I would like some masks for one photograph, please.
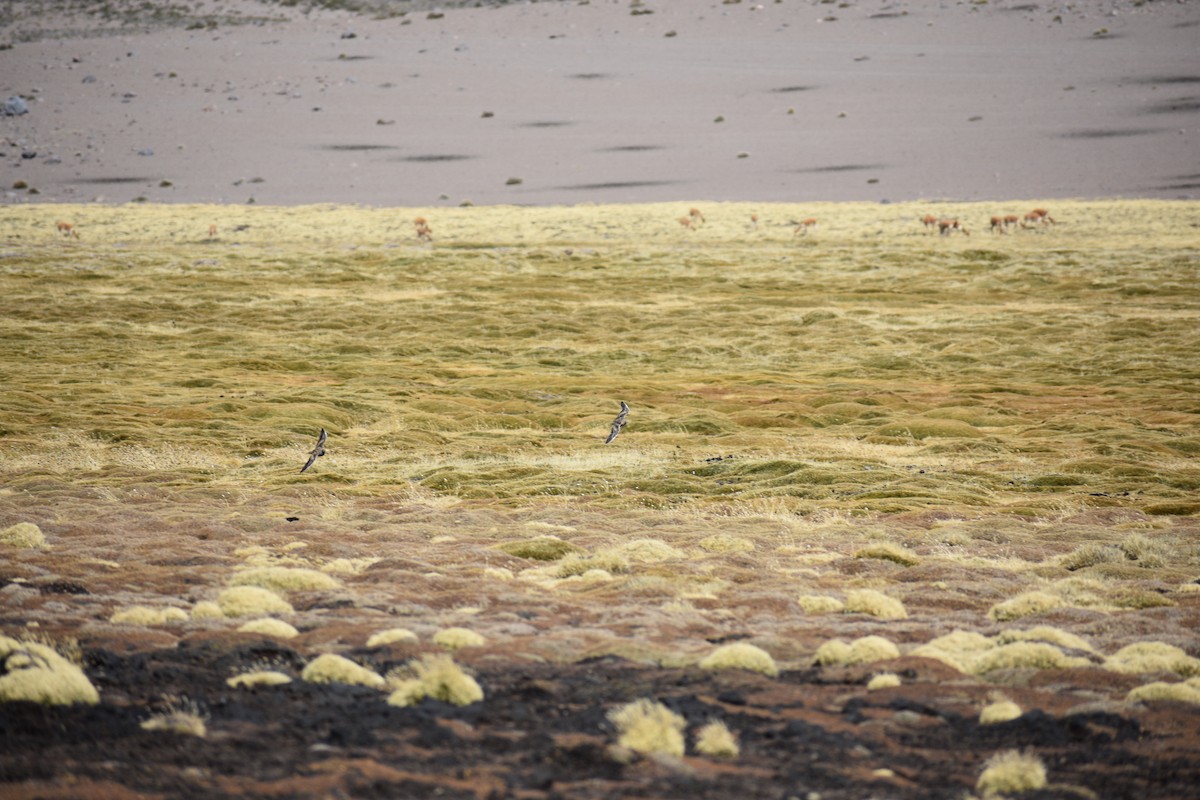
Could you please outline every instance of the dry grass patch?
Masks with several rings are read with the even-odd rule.
[[[686,727],[686,720],[660,703],[643,698],[609,711],[608,718],[618,731],[618,743],[625,748],[644,754],[661,754],[682,757],[685,751],[684,731]]]
[[[905,567],[915,566],[920,563],[920,558],[903,546],[888,542],[882,542],[869,545],[855,552],[853,558],[864,559],[873,559],[889,561]]]
[[[289,683],[293,680],[288,674],[275,670],[256,670],[237,675],[227,679],[226,684],[232,688],[252,688],[262,686],[277,686]]]
[[[262,616],[273,614],[291,614],[295,611],[289,603],[270,590],[255,586],[238,586],[223,590],[218,596],[217,604],[222,613],[227,617]]]
[[[735,758],[739,755],[740,749],[737,738],[724,722],[719,720],[714,720],[704,725],[697,731],[695,748],[697,752],[703,755],[720,758]]]
[[[162,712],[153,715],[139,724],[144,731],[165,732],[204,738],[207,734],[208,715],[201,712],[196,703],[185,699],[172,698]]]
[[[375,633],[367,640],[366,645],[369,648],[374,648],[396,643],[417,643],[420,639],[415,633],[407,629],[401,628],[392,628]]]
[[[1010,721],[1019,718],[1023,713],[1021,707],[1010,700],[1005,699],[990,703],[981,710],[979,717],[979,723],[983,725],[996,724]]]
[[[569,555],[576,554],[583,552],[581,548],[553,535],[543,535],[537,537],[511,542],[507,542],[497,545],[497,549],[516,557],[539,561],[557,561]]]
[[[1127,702],[1142,702],[1159,701],[1196,704],[1200,704],[1200,688],[1189,682],[1178,683],[1155,682],[1137,687],[1129,692],[1126,697]]]
[[[875,691],[883,689],[900,687],[902,684],[902,680],[898,674],[888,672],[884,672],[876,675],[871,678],[866,687],[868,691]]]
[[[328,653],[319,656],[307,664],[301,674],[301,678],[312,683],[338,683],[367,686],[373,688],[382,688],[386,682],[381,675],[339,655]]]
[[[428,655],[408,663],[406,668],[389,672],[387,681],[393,690],[388,700],[389,705],[404,707],[417,704],[426,698],[430,698],[460,706],[465,706],[483,700],[484,692],[475,679],[447,655]]]
[[[825,595],[803,595],[798,598],[798,602],[803,610],[809,614],[817,614],[840,613],[845,610],[845,603],[837,598]]]
[[[997,621],[1007,621],[1040,614],[1066,605],[1065,601],[1059,596],[1040,591],[1030,591],[994,605],[988,610],[988,616]]]
[[[850,665],[876,662],[900,657],[900,652],[896,645],[884,637],[870,635],[848,642],[836,638],[826,642],[819,647],[814,657],[814,663],[820,665]]]
[[[117,611],[112,614],[109,620],[111,623],[141,626],[157,626],[177,622],[186,622],[189,617],[188,613],[182,609],[172,607],[156,608],[139,605]]]
[[[846,613],[864,613],[880,619],[889,620],[908,619],[908,614],[902,602],[879,591],[868,589],[858,589],[847,593],[844,609]]]
[[[324,591],[338,588],[341,584],[329,574],[315,569],[292,567],[271,566],[246,569],[235,573],[229,583],[233,586],[256,586],[282,594],[291,591]]]
[[[1151,641],[1134,643],[1122,648],[1104,660],[1103,665],[1105,669],[1128,674],[1144,674],[1169,672],[1188,677],[1200,675],[1200,659],[1190,656],[1181,648],[1164,643]]]
[[[1045,788],[1047,784],[1047,776],[1044,764],[1036,755],[1015,750],[1011,750],[994,755],[985,762],[983,771],[977,781],[976,788],[985,798],[1002,797]]]
[[[699,666],[703,669],[713,670],[726,669],[740,669],[757,672],[773,677],[778,676],[778,667],[769,653],[754,645],[744,642],[735,642],[721,646],[699,661]]]
[[[0,635],[0,702],[27,701],[49,705],[66,705],[81,703],[93,705],[99,702],[99,694],[80,667],[50,645],[33,641],[21,641]]]
[[[455,651],[470,647],[482,647],[486,645],[487,641],[485,637],[478,633],[469,629],[460,627],[451,627],[437,631],[432,638],[433,643],[448,650]]]
[[[34,549],[43,547],[46,542],[44,535],[37,525],[29,522],[20,522],[0,531],[0,546],[4,546],[22,549]]]
[[[238,632],[253,633],[283,639],[289,639],[298,636],[299,632],[295,627],[284,621],[268,617],[249,621],[238,627]]]

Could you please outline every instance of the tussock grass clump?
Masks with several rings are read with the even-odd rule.
[[[582,553],[583,549],[554,535],[542,535],[533,538],[499,544],[497,548],[506,553],[516,557],[539,561],[557,561],[568,555]]]
[[[1122,648],[1104,660],[1103,668],[1113,671],[1130,674],[1170,672],[1186,677],[1200,675],[1200,659],[1190,656],[1181,648],[1161,642],[1138,642]]]
[[[203,620],[207,619],[214,620],[227,618],[220,605],[212,601],[200,601],[193,606],[190,617],[194,620]]]
[[[1126,695],[1126,702],[1133,702],[1163,701],[1196,704],[1200,704],[1200,689],[1189,682],[1181,683],[1154,682],[1133,689]]]
[[[1030,591],[994,605],[988,612],[989,617],[998,621],[1007,621],[1043,613],[1047,611],[1062,607],[1065,603],[1061,597],[1040,591]]]
[[[183,735],[187,735],[203,738],[207,735],[207,715],[202,713],[194,702],[180,699],[172,699],[164,711],[153,715],[141,723],[140,727],[144,730],[158,732],[163,731]]]
[[[875,691],[888,688],[894,688],[902,685],[902,681],[899,675],[888,672],[884,672],[876,675],[871,678],[866,687],[868,691]]]
[[[218,596],[217,603],[223,614],[227,617],[262,616],[273,614],[291,614],[295,611],[290,604],[273,592],[257,586],[237,586],[222,591]]]
[[[0,635],[0,702],[27,701],[48,705],[93,704],[99,703],[99,694],[78,665],[48,644],[30,641],[21,641]]]
[[[385,685],[385,679],[377,673],[339,655],[327,653],[319,656],[307,664],[301,674],[301,678],[312,683],[341,683],[379,688]]]
[[[841,613],[845,608],[845,604],[840,600],[834,597],[825,595],[803,595],[798,598],[799,604],[806,613],[810,614]]]
[[[869,545],[854,553],[854,559],[873,559],[889,561],[905,567],[915,566],[920,563],[920,558],[907,549],[900,545],[888,542],[882,542]]]
[[[983,725],[1003,723],[1019,718],[1023,713],[1021,707],[1010,700],[1000,700],[987,704],[981,711],[979,717],[979,723]]]
[[[1025,630],[1017,630],[1011,629],[1003,631],[996,636],[996,643],[1002,645],[1014,642],[1025,641],[1039,641],[1049,643],[1058,647],[1092,653],[1096,651],[1092,645],[1081,637],[1051,626],[1036,626]]]
[[[1165,543],[1150,538],[1140,533],[1133,533],[1120,542],[1119,547],[1127,559],[1146,569],[1160,569],[1169,565],[1175,558],[1171,547]]]
[[[896,645],[884,637],[872,635],[859,638],[848,643],[841,639],[833,639],[826,642],[819,647],[814,657],[814,663],[820,665],[831,665],[836,664],[849,665],[876,662],[900,657],[900,652]]]
[[[899,600],[891,597],[875,590],[867,589],[848,591],[845,603],[845,613],[864,613],[880,619],[889,620],[907,619],[908,615],[903,603]]]
[[[188,620],[188,613],[181,609],[172,607],[162,608],[154,608],[140,605],[120,610],[111,615],[109,621],[114,624],[124,624],[140,626],[148,626],[163,625],[173,622],[182,622]]]
[[[615,548],[615,552],[632,563],[657,563],[685,558],[686,554],[680,550],[660,540],[647,538],[634,540],[620,545]]]
[[[935,659],[963,673],[968,673],[972,671],[973,666],[983,653],[993,648],[996,644],[987,637],[975,632],[958,630],[937,638],[912,650],[909,655]]]
[[[313,569],[292,567],[271,566],[246,569],[235,574],[230,581],[231,586],[256,586],[279,593],[285,593],[291,591],[324,591],[338,588],[341,584],[328,573]]]
[[[739,754],[740,748],[736,737],[724,722],[719,720],[713,720],[700,728],[697,732],[695,750],[706,756],[721,758],[736,758]]]
[[[27,522],[20,522],[0,531],[0,545],[22,549],[35,549],[43,547],[46,543],[44,535],[36,524]]]
[[[1048,784],[1045,768],[1041,760],[1035,755],[1022,753],[1016,750],[1010,750],[993,756],[985,762],[983,771],[977,781],[976,788],[987,798],[1016,794],[1043,788]]]
[[[227,679],[226,684],[232,688],[252,688],[260,686],[276,686],[291,683],[292,677],[280,671],[272,670],[257,670],[251,672],[243,673]]]
[[[323,564],[319,567],[322,572],[347,575],[355,575],[360,574],[383,559],[379,557],[362,557],[360,558],[337,558]]]
[[[366,645],[369,649],[399,642],[408,643],[415,643],[419,641],[419,637],[413,632],[407,629],[401,628],[392,628],[375,633],[367,640]]]
[[[625,573],[629,571],[629,561],[622,554],[612,551],[601,551],[593,554],[577,553],[566,556],[559,562],[554,574],[559,578],[566,578],[580,576],[593,571],[601,571],[610,575]]]
[[[773,677],[777,676],[779,671],[772,656],[764,650],[752,644],[744,642],[735,642],[721,646],[699,661],[699,666],[703,669],[713,670],[726,669],[740,669],[758,672]]]
[[[663,754],[682,757],[685,750],[684,731],[686,727],[686,720],[660,703],[646,698],[642,698],[610,711],[608,717],[618,730],[618,743],[622,746],[642,754]]]
[[[480,634],[467,628],[457,627],[452,627],[438,630],[432,637],[433,643],[448,650],[455,651],[468,647],[481,647],[486,645],[486,638]]]
[[[406,670],[389,672],[388,682],[394,689],[388,700],[389,705],[404,707],[417,704],[427,698],[462,706],[481,701],[484,697],[484,692],[475,679],[458,665],[446,654],[425,656],[408,664]]]
[[[1075,571],[1104,563],[1109,563],[1124,559],[1125,555],[1120,548],[1110,545],[1095,543],[1088,543],[1061,557],[1059,564],[1068,571]]]
[[[998,670],[1027,668],[1040,669],[1063,669],[1088,666],[1092,663],[1086,658],[1069,656],[1052,645],[1040,642],[1016,642],[999,646],[981,653],[968,670],[975,674],[984,674]]]
[[[299,631],[295,627],[284,621],[267,617],[246,622],[238,628],[238,632],[253,633],[283,639],[293,638],[299,635]]]
[[[755,544],[747,538],[723,533],[719,533],[701,539],[697,544],[703,550],[710,553],[734,553],[753,552],[756,548]]]

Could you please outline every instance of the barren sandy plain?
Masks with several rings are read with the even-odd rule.
[[[1197,145],[1200,9],[1188,3],[535,3],[469,7],[379,3],[10,4],[0,17],[0,93],[24,97],[30,112],[2,119],[6,200],[0,212],[0,642],[0,794],[16,798],[252,797],[657,798],[1185,798],[1200,784],[1200,467]],[[605,445],[620,399],[631,405],[628,424]],[[958,219],[967,232],[927,229],[923,216]],[[300,473],[323,428],[326,452]],[[1037,206],[1055,221],[1023,220]]]

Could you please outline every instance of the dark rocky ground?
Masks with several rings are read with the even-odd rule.
[[[776,680],[745,672],[647,668],[611,656],[568,666],[512,663],[473,665],[487,698],[464,709],[432,701],[411,709],[390,708],[379,691],[361,687],[317,685],[298,680],[279,688],[230,689],[224,681],[236,665],[267,658],[292,672],[305,660],[297,651],[249,636],[187,640],[180,648],[123,654],[106,650],[85,652],[86,668],[104,697],[100,706],[52,708],[23,703],[7,704],[0,718],[0,774],[5,775],[5,797],[125,797],[586,798],[653,797],[722,798],[961,798],[972,789],[984,759],[999,751],[1033,747],[1048,767],[1049,787],[1025,797],[1184,798],[1200,784],[1194,711],[1171,703],[1130,713],[1113,704],[1059,713],[1053,684],[1008,689],[1010,697],[1043,707],[1008,723],[980,726],[976,710],[988,690],[931,660],[907,658],[884,665],[905,677],[903,687],[866,693],[867,668],[810,669],[785,672]],[[657,698],[689,721],[689,737],[705,721],[722,718],[741,740],[742,753],[735,759],[651,759],[620,752],[606,714],[615,705],[646,696]],[[171,697],[187,696],[209,718],[206,738],[143,731],[138,724]],[[1098,670],[1072,670],[1071,685],[1120,681]],[[349,654],[383,669],[401,662],[365,652]]]

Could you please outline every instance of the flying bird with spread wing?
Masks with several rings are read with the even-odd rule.
[[[316,460],[317,458],[326,454],[325,445],[327,438],[327,431],[322,427],[316,445],[313,450],[308,453],[309,457],[306,463],[299,472],[304,473]]]
[[[624,401],[620,401],[621,410],[617,417],[613,420],[610,432],[604,443],[606,444],[610,443],[616,438],[627,423],[627,419],[629,412],[629,407]]]

